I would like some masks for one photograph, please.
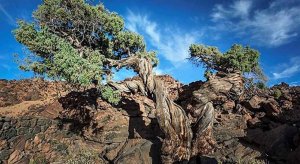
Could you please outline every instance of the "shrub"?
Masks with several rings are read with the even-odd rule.
[[[105,100],[106,100],[111,103],[115,105],[117,105],[119,102],[121,98],[120,93],[118,90],[114,90],[110,87],[108,86],[104,86],[104,87],[100,89],[101,93],[101,97]]]
[[[277,89],[276,88],[273,92],[274,97],[277,99],[279,99],[280,98],[282,94],[281,90]]]
[[[268,87],[264,84],[266,83],[260,82],[258,82],[255,84],[257,88],[262,89],[266,89]]]

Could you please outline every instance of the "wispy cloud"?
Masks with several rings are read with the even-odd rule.
[[[0,3],[0,12],[1,12],[5,15],[7,19],[6,20],[9,24],[14,26],[16,21],[14,19],[5,9]]]
[[[293,81],[295,82],[291,82],[290,85],[291,86],[300,86],[300,81]]]
[[[186,62],[186,58],[189,56],[188,51],[189,45],[193,43],[197,42],[201,35],[201,33],[197,31],[191,31],[187,32],[175,27],[158,25],[158,23],[149,19],[149,16],[146,14],[135,13],[129,10],[126,19],[127,28],[132,31],[142,34],[151,46],[158,50],[159,54],[163,55],[163,57],[169,61],[175,66],[179,66],[183,63]]]
[[[285,64],[283,64],[285,65],[280,67],[282,67],[281,71],[276,72],[272,73],[273,75],[273,79],[275,80],[285,78],[291,77],[297,73],[300,72],[300,57],[293,57],[295,58],[291,58],[290,62]]]
[[[126,19],[128,20],[127,25],[126,23],[128,29],[135,32],[141,32],[141,31],[145,33],[150,37],[152,42],[155,43],[160,42],[160,35],[158,31],[156,22],[154,22],[150,21],[147,15],[136,14],[129,10]]]
[[[213,12],[211,15],[213,21],[228,20],[226,19],[240,17],[247,18],[251,10],[250,10],[253,4],[252,5],[252,1],[246,0],[240,0],[234,2],[227,7],[225,7],[221,4],[216,4],[214,8],[213,7]]]
[[[288,2],[280,0],[276,0],[270,3],[268,7],[263,9],[259,9],[255,8],[255,1],[245,0],[237,0],[228,5],[216,4],[211,15],[211,19],[215,24],[214,30],[222,32],[226,31],[235,32],[239,34],[240,36],[248,38],[252,40],[257,44],[262,44],[268,46],[279,46],[287,43],[294,39],[298,34],[300,27],[300,5],[299,1],[292,1]]]
[[[161,75],[165,73],[166,72],[161,69],[157,67],[156,68],[155,66],[154,71],[156,74],[157,75]]]
[[[11,66],[10,66],[6,64],[0,64],[0,67],[4,68],[5,70],[10,71],[11,70]]]

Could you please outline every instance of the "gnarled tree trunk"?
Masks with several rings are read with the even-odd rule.
[[[138,73],[142,80],[143,81],[127,81],[123,84],[113,83],[108,84],[121,91],[128,92],[135,92],[138,90],[150,97],[156,102],[156,118],[161,129],[165,136],[162,147],[162,159],[163,163],[172,163],[178,161],[188,161],[192,155],[193,156],[209,153],[213,148],[214,143],[211,137],[212,125],[214,118],[214,109],[211,101],[216,97],[215,95],[222,90],[218,88],[219,86],[214,86],[215,80],[209,81],[212,83],[207,83],[208,87],[205,86],[193,93],[195,99],[197,103],[193,111],[189,111],[192,116],[198,120],[195,126],[194,135],[193,134],[190,120],[184,110],[170,99],[164,83],[156,77],[153,71],[151,60],[146,58],[140,58],[137,56],[130,56],[129,58],[120,60],[108,60],[110,66],[114,66],[118,68],[127,67],[131,67]],[[221,88],[225,88],[224,93],[232,89],[233,84],[230,83],[229,85]],[[220,85],[226,85],[225,83]]]

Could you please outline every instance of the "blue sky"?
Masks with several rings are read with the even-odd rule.
[[[159,65],[155,70],[157,74],[169,74],[185,84],[197,80],[203,80],[203,69],[194,66],[185,59],[188,57],[188,48],[190,44],[195,43],[217,46],[224,52],[234,43],[238,43],[250,46],[261,51],[261,58],[260,62],[265,73],[269,79],[268,85],[273,85],[280,82],[286,82],[292,85],[300,85],[300,0],[211,0],[209,1],[196,0],[101,0],[109,10],[118,12],[125,20],[126,28],[139,33],[143,35],[146,41],[148,50],[157,50],[160,61]],[[31,14],[42,1],[40,0],[0,0],[0,36],[1,40],[0,49],[0,78],[9,79],[19,79],[32,77],[32,73],[25,73],[19,70],[14,61],[13,54],[17,53],[23,56],[24,52],[24,47],[17,43],[12,35],[11,31],[16,28],[16,19],[32,20]],[[132,71],[123,71],[117,73],[115,79],[118,80],[133,75]],[[95,4],[99,1],[93,1]]]

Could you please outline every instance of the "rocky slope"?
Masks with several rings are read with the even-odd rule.
[[[64,84],[33,79],[35,80],[10,81],[0,80],[0,162],[5,163],[110,163],[160,163],[160,154],[161,140],[164,136],[160,130],[154,116],[155,109],[153,101],[139,94],[128,94],[122,93],[123,98],[119,105],[113,106],[100,99],[96,89],[92,88],[85,91],[72,91],[71,87]],[[233,101],[230,96],[218,96],[213,102],[216,112],[212,131],[214,151],[206,155],[192,158],[188,163],[215,163],[219,162],[226,163],[298,163],[300,155],[300,87],[290,87],[284,83],[265,90],[249,90],[238,100]],[[193,108],[193,91],[198,90],[204,82],[195,82],[184,86],[169,76],[160,77],[167,85],[171,98],[187,110]],[[203,144],[203,148],[210,145]]]

